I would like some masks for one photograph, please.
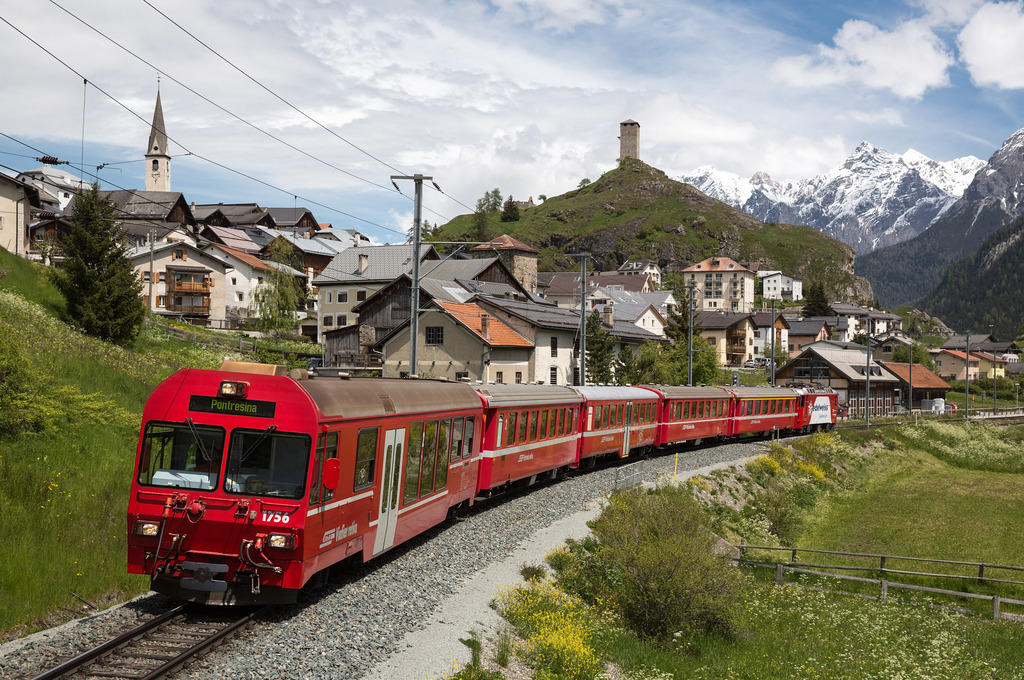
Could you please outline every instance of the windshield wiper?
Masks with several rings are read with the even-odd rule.
[[[236,470],[241,468],[241,466],[245,461],[266,438],[277,429],[277,425],[271,425],[266,430],[262,431],[255,441],[246,448],[239,458],[237,462]]]
[[[191,418],[186,418],[185,422],[188,426],[191,433],[198,447],[201,454],[207,463],[213,462],[202,441],[194,422]]]

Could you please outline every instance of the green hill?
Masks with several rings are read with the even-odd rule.
[[[628,159],[587,186],[550,198],[536,207],[524,209],[518,222],[500,222],[500,212],[488,214],[487,239],[507,233],[541,250],[539,266],[542,271],[575,269],[579,264],[564,254],[588,250],[596,258],[602,271],[614,269],[627,259],[650,259],[669,270],[718,254],[747,262],[758,269],[779,269],[808,281],[821,281],[834,296],[848,300],[873,298],[869,283],[853,275],[854,249],[810,227],[765,223],[707,196],[689,185],[668,178],[665,173],[638,160]],[[467,213],[437,228],[432,238],[439,240],[479,240],[473,225],[473,215]]]

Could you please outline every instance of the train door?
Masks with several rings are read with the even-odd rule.
[[[403,447],[405,440],[405,428],[386,431],[385,439],[383,471],[382,476],[377,531],[375,538],[373,554],[377,555],[393,546],[398,512],[399,482],[401,478],[401,469],[403,457]]]
[[[630,450],[630,436],[632,415],[634,406],[632,402],[627,402],[625,406],[625,415],[623,425],[623,436],[622,449],[620,453],[621,458],[628,457]]]

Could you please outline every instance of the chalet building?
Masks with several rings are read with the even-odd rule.
[[[898,403],[897,389],[899,385],[899,379],[872,359],[869,365],[867,347],[852,343],[829,341],[822,341],[806,346],[799,355],[776,371],[776,385],[799,385],[814,384],[837,390],[839,403],[847,407],[850,416],[864,415],[866,408],[870,408],[871,415],[887,415],[893,412]],[[869,386],[867,377],[870,373],[870,394],[866,394]]]
[[[40,219],[29,225],[29,245],[27,255],[29,259],[41,262],[46,265],[59,265],[64,261],[65,255],[60,244],[62,239],[68,235],[71,227],[69,218],[55,216]]]
[[[757,278],[761,283],[763,299],[789,300],[798,301],[803,299],[802,288],[802,279],[791,277],[778,270],[760,270],[755,273]]]
[[[786,318],[789,326],[787,347],[791,357],[797,356],[807,345],[825,340],[833,339],[828,323],[822,318]]]
[[[268,236],[264,241],[246,229],[222,226],[207,225],[203,227],[200,233],[200,241],[221,245],[256,256],[262,251],[273,238]],[[255,229],[263,234],[262,230]]]
[[[787,348],[789,344],[790,324],[783,315],[776,313],[774,317],[774,334],[772,330],[772,312],[759,312],[752,315],[754,327],[754,337],[753,354],[755,358],[765,357],[770,359],[773,346]],[[778,356],[779,352],[777,350],[776,363],[780,363],[788,358],[788,354],[784,356]]]
[[[910,381],[913,380],[913,392],[911,396],[909,409],[913,410],[921,408],[921,399],[930,400],[945,397],[951,386],[922,364],[914,363],[912,373],[908,363],[896,363],[888,361],[879,361],[885,370],[899,379],[900,400],[905,406],[907,402],[906,395],[910,394]]]
[[[398,244],[347,248],[337,254],[312,282],[317,289],[318,306],[318,341],[323,342],[325,332],[336,328],[357,324],[358,316],[353,312],[353,307],[400,276],[412,272],[412,244]],[[421,263],[441,259],[432,245],[423,244],[419,254]]]
[[[600,305],[593,307],[603,313],[607,310],[612,310],[612,318],[616,321],[622,321],[634,324],[638,327],[660,337],[665,337],[664,329],[667,321],[651,304],[629,303],[610,303]]]
[[[847,331],[845,341],[851,341],[854,336],[863,333],[871,335],[881,335],[896,330],[902,329],[902,318],[894,314],[872,308],[867,308],[846,303],[834,302],[829,305],[834,315],[847,321]]]
[[[694,285],[697,308],[704,311],[721,311],[737,313],[749,313],[753,311],[755,292],[755,273],[743,265],[728,257],[712,257],[684,268],[682,272],[686,283]]]
[[[253,203],[246,203],[230,204],[218,203],[216,204],[193,204],[192,209],[197,221],[205,225],[225,227],[229,226],[242,227],[252,227],[273,228],[277,225],[268,211]]]
[[[252,302],[252,294],[258,288],[268,283],[270,276],[277,270],[284,271],[298,280],[304,290],[307,276],[302,272],[281,263],[261,259],[249,253],[219,244],[213,243],[206,245],[202,250],[212,253],[229,265],[225,275],[225,296],[226,314],[228,318],[245,319],[250,317],[249,307]]]
[[[980,358],[972,352],[969,360],[963,351],[947,349],[942,349],[931,352],[933,361],[938,375],[945,380],[964,381],[968,376],[970,380],[975,380],[981,375],[980,368]]]
[[[142,296],[153,312],[164,315],[181,317],[202,325],[223,325],[226,319],[226,273],[231,266],[214,252],[204,251],[186,242],[163,242],[130,250],[128,256],[143,285]]]
[[[383,358],[383,377],[406,377],[412,373],[424,377],[503,383],[522,383],[529,382],[533,343],[515,331],[507,324],[495,318],[475,302],[458,303],[439,300],[419,313],[419,330],[420,338],[417,349],[417,370],[413,371],[410,365],[410,340],[407,322],[397,327],[378,344]]]
[[[126,245],[130,248],[138,247],[147,244],[151,238],[157,242],[183,242],[195,247],[197,240],[196,228],[197,223],[188,204],[180,192],[160,191],[116,190],[99,192],[114,204],[115,212],[125,230]],[[68,209],[69,214],[73,214],[75,202],[73,198]]]
[[[307,238],[313,233],[319,230],[319,224],[310,210],[304,207],[286,208],[279,208],[267,207],[267,211],[273,219],[276,229],[283,231],[288,231]]]
[[[755,329],[752,313],[702,311],[694,314],[694,324],[699,330],[699,334],[709,342],[715,350],[718,363],[723,366],[740,366],[747,360],[754,359]]]
[[[644,293],[624,291],[619,285],[609,287],[599,287],[588,296],[588,305],[593,308],[609,304],[627,304],[647,306],[652,306],[666,321],[676,308],[678,304],[671,290],[658,290]]]
[[[970,348],[972,353],[976,351],[992,353],[1010,363],[1019,361],[1021,350],[1014,341],[997,341],[994,336],[987,334],[971,334],[970,339]],[[967,337],[962,334],[952,336],[942,345],[942,349],[951,349],[965,351],[967,344]]]
[[[870,341],[872,345],[873,355],[877,355],[878,360],[883,361],[891,361],[896,351],[901,347],[909,349],[913,346],[913,341],[911,337],[900,330],[893,330],[878,336],[871,336]]]
[[[18,180],[0,172],[0,246],[9,252],[22,255],[28,251],[29,243],[28,227],[31,222],[31,209],[41,207],[40,196],[40,189],[32,184]]]
[[[474,258],[485,258],[498,257],[524,288],[532,293],[537,293],[538,288],[537,283],[538,274],[537,267],[539,252],[538,250],[506,234],[504,234],[486,244],[477,245],[469,250],[470,256]]]

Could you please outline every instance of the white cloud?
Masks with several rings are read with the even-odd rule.
[[[911,4],[926,10],[922,20],[930,26],[941,27],[960,26],[967,22],[977,8],[982,4],[982,0],[912,0]]]
[[[842,119],[867,124],[876,124],[880,123],[894,127],[905,127],[906,125],[901,114],[898,110],[891,108],[882,108],[884,109],[866,111],[864,110],[852,110],[844,113],[839,117]]]
[[[959,34],[958,41],[961,57],[975,83],[980,86],[991,86],[1002,89],[1015,89],[1024,88],[1024,8],[1020,2],[987,4],[979,9]]]
[[[919,98],[929,89],[945,86],[948,82],[947,70],[954,61],[941,41],[924,21],[907,21],[890,32],[863,20],[849,20],[838,30],[833,39],[834,46],[818,45],[816,54],[782,57],[773,64],[772,74],[778,81],[798,87],[816,87],[854,83],[873,89],[887,90],[903,98]]]

